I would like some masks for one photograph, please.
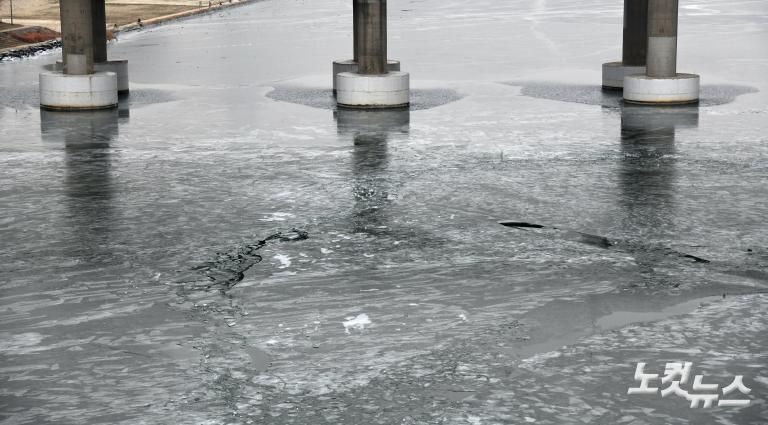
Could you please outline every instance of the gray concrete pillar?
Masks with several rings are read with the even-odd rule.
[[[59,2],[60,6],[61,31],[62,37],[64,74],[73,75],[93,74],[93,45],[92,12],[93,0],[64,0]]]
[[[647,64],[647,76],[654,78],[671,78],[676,76],[678,19],[678,0],[649,0],[648,11],[648,41]]]
[[[368,109],[403,108],[410,104],[409,90],[410,80],[408,72],[389,71],[390,67],[399,67],[399,63],[395,62],[388,64],[387,55],[387,0],[354,0],[357,9],[353,11],[356,23],[355,32],[356,37],[357,71],[336,72],[344,63],[334,63],[334,87],[336,91],[337,103],[340,107]]]
[[[107,62],[107,40],[106,21],[105,0],[92,0],[92,17],[93,39],[93,55],[95,63]]]
[[[357,44],[358,73],[365,75],[379,75],[387,73],[387,4],[386,0],[354,0],[359,9],[358,24],[357,32],[359,36]]]
[[[356,62],[358,61],[358,46],[359,36],[358,32],[359,28],[359,13],[360,9],[356,0],[352,0],[353,2],[353,61]]]
[[[645,66],[646,62],[648,38],[648,0],[624,0],[624,14],[622,63],[626,66]]]

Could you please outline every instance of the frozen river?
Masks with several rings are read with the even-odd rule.
[[[347,0],[270,0],[119,36],[109,56],[130,60],[131,92],[116,111],[70,114],[39,111],[36,74],[60,57],[60,52],[0,64],[0,421],[4,424],[498,424],[502,423],[685,424],[764,424],[768,419],[768,225],[768,4],[764,1],[681,1],[679,70],[703,75],[702,103],[699,107],[649,108],[622,106],[617,94],[600,91],[600,65],[620,59],[621,1],[389,0],[389,52],[411,74],[413,104],[410,110],[382,112],[335,111],[330,93],[331,60],[351,57],[351,3]],[[627,395],[638,361],[657,374],[674,362],[693,362],[694,372],[724,387],[738,374],[752,390],[748,407],[690,408],[682,397]],[[504,220],[540,224],[545,228],[501,227]]]

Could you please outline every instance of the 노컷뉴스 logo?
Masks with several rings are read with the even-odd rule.
[[[655,394],[659,389],[662,398],[671,395],[676,395],[684,398],[690,402],[690,408],[698,408],[700,403],[705,408],[712,407],[716,401],[718,407],[741,407],[750,405],[751,399],[734,399],[730,395],[738,390],[742,394],[747,395],[752,391],[743,384],[743,375],[737,375],[730,384],[722,388],[722,397],[717,383],[703,383],[704,375],[695,375],[690,391],[686,390],[684,386],[688,384],[692,366],[692,362],[676,363],[666,363],[664,374],[660,379],[659,374],[652,374],[644,373],[646,363],[638,362],[635,373],[634,379],[640,382],[639,387],[628,389],[627,395],[646,394]],[[659,386],[653,387],[656,380],[660,380],[660,386],[667,386],[660,390]]]

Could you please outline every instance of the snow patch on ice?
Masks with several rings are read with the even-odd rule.
[[[469,424],[476,425],[481,425],[482,423],[481,419],[477,416],[470,415],[467,417],[467,421]]]
[[[363,331],[366,325],[370,325],[372,323],[367,314],[358,314],[356,317],[350,316],[345,318],[347,319],[342,323],[344,327],[347,334],[350,334],[350,329]]]
[[[4,334],[0,334],[0,353],[4,353],[8,355],[14,354],[15,355],[27,354],[36,351],[40,351],[38,346],[44,338],[43,334],[32,332],[28,332],[14,335]]]
[[[283,254],[278,254],[273,257],[273,258],[279,261],[281,264],[280,268],[286,268],[292,265],[291,260],[292,259],[288,256]]]
[[[286,221],[287,218],[294,217],[294,215],[289,213],[277,212],[269,215],[268,217],[260,219],[260,221],[268,222],[277,221]]]

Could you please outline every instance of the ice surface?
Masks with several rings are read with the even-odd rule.
[[[345,0],[294,2],[269,0],[119,36],[109,56],[130,60],[131,92],[116,111],[76,114],[39,111],[37,73],[61,52],[0,64],[0,421],[18,424],[59,423],[314,423],[521,423],[532,417],[539,423],[760,423],[767,413],[764,397],[748,408],[690,412],[675,402],[625,399],[635,361],[696,360],[712,375],[744,374],[755,394],[766,394],[764,297],[749,294],[766,290],[767,249],[768,125],[768,12],[765,2],[684,1],[681,8],[679,70],[702,74],[704,98],[699,108],[642,108],[622,106],[616,94],[599,91],[601,63],[620,59],[621,1],[389,1],[389,50],[410,74],[417,107],[383,113],[335,110],[329,96],[332,61],[351,57],[351,3]],[[501,227],[500,220],[540,223],[625,242],[621,250],[586,244],[574,237]],[[275,241],[250,255],[247,271],[237,255],[276,231],[306,230],[307,240]],[[339,325],[364,313],[376,323],[361,330]],[[675,308],[706,296],[718,296],[709,308]],[[222,293],[210,280],[239,278],[243,280]],[[699,264],[669,253],[685,253],[712,261]],[[553,352],[532,369],[522,360]],[[604,321],[622,326],[603,334]]]

